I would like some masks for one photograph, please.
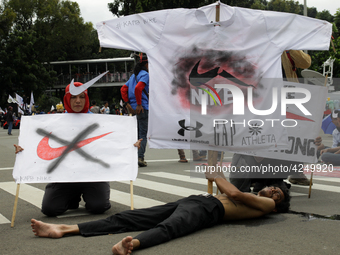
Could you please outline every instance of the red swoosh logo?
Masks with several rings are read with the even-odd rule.
[[[301,116],[295,114],[290,112],[286,112],[286,118],[288,119],[292,119],[301,120],[314,122],[314,120]]]
[[[37,149],[37,154],[39,158],[46,160],[51,160],[57,158],[61,156],[68,146],[64,146],[57,148],[51,148],[48,142],[50,137],[46,136],[39,142]],[[80,148],[88,144],[105,136],[113,132],[108,132],[108,133],[98,136],[86,139],[81,141],[77,143],[78,148]],[[70,152],[75,150],[76,149],[71,149]]]

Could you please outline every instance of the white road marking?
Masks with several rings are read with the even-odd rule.
[[[133,182],[134,186],[165,193],[176,195],[182,197],[184,197],[195,194],[201,194],[207,191],[202,187],[198,187],[198,189],[194,189],[167,184],[161,182],[151,181],[140,178]],[[35,187],[27,184],[20,184],[19,198],[39,208],[41,208],[42,199],[44,194],[44,190]],[[183,182],[201,185],[206,185],[208,181],[204,178],[191,177],[189,174],[185,175],[162,172],[150,172],[148,173],[140,173],[141,175],[159,177],[163,179],[183,181]],[[143,208],[165,204],[164,202],[137,195],[133,195],[134,208]],[[131,207],[130,193],[111,189],[111,196],[110,200],[115,203],[117,203]],[[314,183],[311,190],[317,190],[340,193],[340,187],[336,186]],[[15,196],[17,184],[13,181],[8,182],[0,182],[0,189],[1,189]],[[90,214],[80,205],[81,209],[77,210],[70,210],[57,218],[73,217]],[[319,180],[337,183],[340,183],[340,178],[324,177],[315,177],[315,181]],[[1,214],[0,215],[0,224],[7,224],[11,221]],[[307,196],[307,192],[306,194],[295,192],[291,192],[291,196]],[[0,170],[10,170],[14,168],[0,168]],[[309,186],[297,186],[308,190]],[[130,185],[129,181],[119,183]],[[186,174],[189,170],[185,170]],[[20,206],[18,206],[18,210],[20,210]],[[14,197],[13,199],[13,206],[14,204]]]
[[[12,170],[14,168],[12,167],[8,167],[6,168],[0,168],[0,171],[5,170]]]
[[[9,223],[11,222],[5,217],[1,214],[0,215],[0,224],[4,224]]]

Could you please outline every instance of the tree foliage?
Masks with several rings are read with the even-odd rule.
[[[298,3],[291,0],[286,0],[288,1],[282,0],[273,0],[268,3],[267,10],[282,12],[285,12],[299,14],[301,11],[300,5]]]
[[[324,10],[322,11],[317,13],[316,18],[319,19],[325,20],[332,23],[334,21],[334,17],[332,16],[328,10]]]
[[[85,23],[80,14],[79,6],[76,2],[55,0],[2,0],[0,7],[0,42],[1,46],[0,51],[0,92],[1,94],[0,103],[4,104],[9,94],[14,96],[14,92],[29,95],[32,90],[37,97],[45,92],[46,88],[52,87],[56,78],[56,72],[50,69],[46,63],[53,61],[70,60],[90,58],[95,48],[98,53],[99,45],[97,34],[93,27],[92,23]]]
[[[137,13],[146,12],[164,9],[183,8],[198,8],[206,5],[211,4],[216,2],[216,0],[132,0],[128,1],[120,0],[114,0],[113,2],[108,4],[110,10],[116,17],[124,16]],[[222,0],[223,3],[233,6],[237,6],[241,7],[250,8],[255,1],[256,0]]]

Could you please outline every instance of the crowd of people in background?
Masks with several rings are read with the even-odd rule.
[[[19,110],[15,111],[13,106],[11,106],[12,104],[5,108],[0,108],[0,126],[4,129],[8,129],[8,135],[12,135],[12,129],[19,129],[20,127],[21,115],[27,115],[52,114],[65,113],[66,111],[61,101],[60,103],[55,106],[54,108],[53,104],[50,110],[46,112],[38,107],[40,106],[33,105],[31,112],[27,108],[23,109],[23,114]],[[91,113],[100,114],[128,115],[128,111],[125,106],[120,105],[112,103],[110,107],[108,101],[104,101],[101,105],[101,107],[97,106],[96,101],[92,99],[90,109]]]
[[[12,129],[19,129],[20,125],[21,114],[17,114],[19,115],[17,117],[15,112],[13,112],[13,107],[11,106],[7,107],[9,108],[5,108],[5,110],[2,110],[0,107],[0,119],[1,127],[5,129],[8,129],[8,135],[12,135]]]

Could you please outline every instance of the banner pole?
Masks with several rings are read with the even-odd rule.
[[[134,181],[130,180],[130,198],[131,208],[130,206],[131,210],[134,210],[134,206],[133,193],[133,182]],[[130,114],[129,112],[129,116],[132,116],[131,112]]]
[[[17,207],[18,200],[20,187],[20,184],[17,184],[16,195],[14,204],[12,217],[11,224],[12,229],[14,226],[15,219],[16,215]]]
[[[220,165],[221,169],[223,169],[223,165],[221,164],[223,164],[224,152],[223,150],[221,153],[220,161]],[[218,195],[219,191],[218,187],[216,187],[216,195]],[[222,172],[223,174],[223,171]]]
[[[312,197],[311,196],[312,185],[313,183],[312,184],[313,174],[314,173],[312,170],[311,174],[309,187],[309,191],[308,198]],[[327,86],[328,74],[327,74],[325,78],[325,81],[324,86]]]
[[[130,180],[130,196],[131,206],[131,210],[134,210],[134,206],[133,193],[133,182],[134,181]]]
[[[217,161],[218,151],[213,151],[209,150],[208,153],[208,166],[212,166],[216,167],[217,163]],[[208,180],[208,191],[206,191],[210,194],[213,194],[213,182]]]
[[[216,166],[217,162],[217,151],[208,151],[208,166]],[[219,22],[220,20],[220,3],[218,0],[216,7],[216,22]],[[211,194],[213,193],[213,182],[208,180],[208,193]]]

